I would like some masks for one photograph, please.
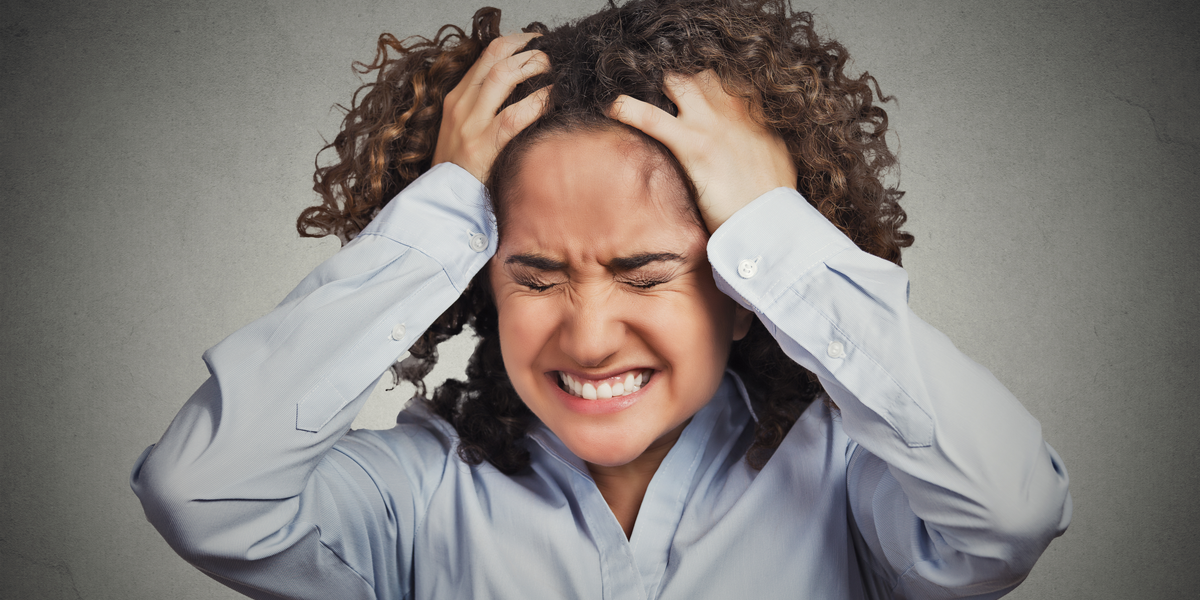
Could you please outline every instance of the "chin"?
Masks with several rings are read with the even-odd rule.
[[[644,451],[628,451],[624,449],[614,448],[601,448],[594,452],[588,452],[587,450],[575,451],[576,455],[584,461],[589,464],[607,467],[616,467],[625,465],[631,463],[641,455]]]
[[[634,439],[619,435],[609,435],[605,432],[599,431],[591,434],[580,432],[561,434],[555,432],[567,447],[578,457],[587,463],[602,466],[612,467],[621,466],[632,462],[643,454],[649,446],[649,442],[642,443]]]

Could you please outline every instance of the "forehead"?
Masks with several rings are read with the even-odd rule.
[[[504,200],[506,217],[501,233],[502,252],[511,253],[533,251],[558,254],[560,258],[623,255],[639,251],[681,251],[706,241],[705,231],[696,221],[687,189],[674,168],[657,150],[630,134],[617,130],[556,134],[539,141],[526,151]]]

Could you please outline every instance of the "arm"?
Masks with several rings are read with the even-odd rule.
[[[274,311],[227,338],[204,355],[212,376],[186,404],[159,443],[145,452],[134,469],[131,484],[142,501],[148,518],[184,558],[233,588],[255,598],[400,598],[411,588],[412,536],[454,443],[433,428],[402,424],[406,434],[385,445],[369,434],[342,437],[381,374],[456,299],[496,250],[497,234],[480,184],[501,146],[541,114],[546,89],[497,112],[516,84],[549,66],[545,55],[537,51],[515,54],[534,34],[518,34],[495,39],[445,98],[433,168],[404,189],[357,238],[308,276]]]
[[[160,441],[142,456],[132,475],[132,485],[152,522],[180,554],[203,570],[253,597],[370,598],[390,596],[388,588],[400,584],[392,572],[411,563],[402,553],[422,505],[414,490],[423,488],[422,475],[436,476],[445,456],[437,456],[436,445],[414,443],[406,476],[387,478],[393,488],[382,487],[349,453],[328,451],[347,430],[381,373],[452,303],[496,249],[496,237],[479,182],[456,166],[437,166],[408,187],[356,239],[306,277],[277,308],[210,349],[204,357],[212,375],[187,402]]]
[[[699,207],[711,235],[708,250],[719,288],[757,314],[791,358],[817,375],[840,411],[844,429],[853,442],[847,450],[847,482],[851,516],[875,569],[898,595],[913,597],[996,597],[1022,581],[1051,539],[1064,531],[1071,515],[1066,473],[1052,449],[1042,441],[1039,425],[990,373],[961,354],[947,338],[914,315],[907,305],[908,279],[902,268],[861,251],[794,191],[797,173],[780,135],[754,122],[750,102],[727,95],[714,74],[710,70],[691,77],[667,75],[664,91],[680,109],[677,118],[637,99],[621,96],[611,109],[612,116],[660,140],[676,155],[697,186]]]
[[[1040,425],[990,373],[960,353],[946,337],[913,314],[907,303],[908,278],[902,268],[861,251],[792,189],[778,189],[760,197],[730,218],[710,240],[709,254],[721,288],[758,315],[788,355],[817,376],[841,412],[844,430],[854,442],[847,451],[849,504],[854,521],[884,578],[903,596],[925,598],[987,596],[1006,591],[1022,581],[1052,538],[1064,532],[1071,515],[1066,472],[1056,454],[1042,439]],[[738,270],[745,259],[755,266]]]

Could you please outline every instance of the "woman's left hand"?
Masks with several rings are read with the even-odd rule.
[[[677,118],[652,105],[624,95],[617,98],[609,112],[610,117],[640,130],[663,143],[682,164],[696,187],[700,209],[710,235],[738,210],[762,194],[778,187],[796,187],[797,174],[784,140],[774,131],[758,124],[752,116],[749,101],[726,94],[716,73],[710,70],[691,76],[668,74],[664,81],[665,93],[679,108]]]

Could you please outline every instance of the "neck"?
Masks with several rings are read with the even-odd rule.
[[[640,507],[650,482],[664,458],[677,441],[688,422],[686,421],[678,427],[657,440],[644,452],[631,462],[622,465],[608,466],[587,463],[591,475],[601,493],[623,529],[627,538],[631,536]]]

